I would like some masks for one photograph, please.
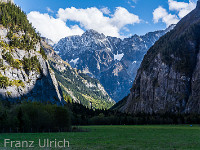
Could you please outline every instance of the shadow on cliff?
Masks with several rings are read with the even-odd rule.
[[[8,101],[12,103],[19,103],[22,101],[40,102],[45,103],[50,103],[60,105],[64,104],[64,100],[62,96],[62,92],[60,87],[58,84],[58,90],[61,96],[61,99],[60,99],[55,87],[49,71],[48,69],[48,72],[46,76],[42,73],[40,77],[36,80],[35,85],[32,89],[25,94],[20,94],[20,96],[18,97],[9,96],[9,95],[5,90],[5,94],[0,94],[0,98],[3,100]],[[19,87],[17,90],[18,93],[22,93],[21,89]]]

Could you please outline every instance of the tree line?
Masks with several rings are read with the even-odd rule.
[[[17,104],[11,104],[10,102],[2,101],[0,105],[0,132],[4,132],[2,133],[9,132],[60,132],[69,131],[71,123],[69,110],[65,107],[55,105],[48,103],[50,104],[44,104],[36,102],[24,102]]]
[[[196,114],[176,114],[172,113],[158,114],[148,114],[140,113],[132,115],[119,112],[120,111],[112,110],[91,109],[77,103],[67,103],[63,106],[59,106],[48,103],[45,104],[37,102],[21,102],[17,104],[12,104],[7,101],[1,101],[0,108],[0,133],[11,132],[61,132],[72,131],[74,128],[74,126],[87,125],[152,125],[157,124],[155,125],[170,124],[200,124],[200,115]]]

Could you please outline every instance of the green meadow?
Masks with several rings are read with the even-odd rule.
[[[80,150],[200,150],[200,125],[195,125],[191,127],[190,125],[150,125],[144,126],[146,125],[127,126],[123,126],[85,126],[79,127],[85,132],[78,132],[56,133],[36,133],[4,134],[0,134],[0,150],[7,150],[15,148],[4,147],[4,139],[9,139],[13,141],[34,141],[34,148],[27,148],[30,149],[37,149],[35,150],[41,149],[50,150],[57,149],[63,149],[65,148],[39,148],[39,143],[38,142],[40,138],[42,140],[47,139],[59,141],[63,141],[65,138],[69,143],[70,147],[65,149]],[[26,149],[25,147],[20,149]]]

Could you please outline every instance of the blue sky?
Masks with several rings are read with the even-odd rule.
[[[142,35],[148,32],[157,30],[164,29],[172,23],[176,23],[183,17],[193,9],[195,8],[196,2],[198,0],[129,0],[33,0],[15,0],[15,3],[21,7],[28,15],[29,20],[38,31],[44,36],[51,39],[56,42],[61,38],[72,35],[81,35],[85,30],[92,29],[96,30],[107,35],[121,37],[121,38],[129,36],[136,34]]]

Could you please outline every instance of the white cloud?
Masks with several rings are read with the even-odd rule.
[[[169,6],[169,10],[173,10],[172,11],[174,10],[179,12],[178,16],[180,17],[178,18],[183,18],[185,16],[190,12],[196,7],[196,3],[195,2],[190,0],[189,3],[182,2],[178,2],[174,0],[168,0]]]
[[[46,37],[54,41],[55,42],[57,42],[62,38],[73,35],[82,35],[84,31],[83,30],[93,29],[100,33],[104,33],[106,36],[123,37],[123,35],[120,35],[120,30],[124,30],[122,29],[128,25],[133,25],[136,23],[140,23],[140,20],[138,16],[133,14],[129,12],[124,8],[120,7],[116,8],[116,9],[113,15],[108,8],[98,9],[95,7],[84,9],[79,9],[73,7],[64,9],[60,8],[57,13],[57,18],[53,17],[48,14],[42,14],[39,12],[34,11],[29,13],[28,16],[29,21],[31,22],[36,29],[36,30],[40,32],[42,36]],[[75,22],[79,25],[76,25],[69,27],[65,24],[68,22]],[[46,9],[50,12],[53,11],[49,8]],[[104,16],[104,14],[109,14],[109,16]]]
[[[165,11],[167,10],[162,7],[160,5],[158,8],[154,10],[153,15],[153,19],[156,24],[159,20],[168,15],[167,11]]]
[[[175,15],[169,14],[168,15],[163,18],[162,17],[163,22],[165,22],[168,28],[171,24],[177,24],[179,20],[178,19]]]
[[[179,20],[178,19],[175,15],[169,14],[168,14],[167,10],[160,6],[158,8],[154,10],[153,15],[153,17],[154,23],[158,23],[160,19],[161,21],[162,19],[162,23],[163,22],[168,26],[172,24],[176,24]]]
[[[58,42],[61,38],[63,38],[67,36],[74,35],[81,35],[84,31],[76,25],[71,27],[67,27],[65,22],[60,19],[56,19],[52,17],[47,14],[42,14],[38,12],[34,11],[35,12],[31,12],[28,14],[28,18],[29,20],[37,30],[38,31],[40,32],[42,36],[46,37],[54,41],[54,42]]]
[[[125,26],[125,25],[130,24],[140,23],[140,20],[138,16],[130,13],[124,8],[120,7],[119,6],[116,10],[114,16],[113,14],[113,18],[110,19],[112,25],[113,24],[115,26],[116,26],[120,29]]]
[[[189,3],[181,2],[179,2],[175,0],[168,0],[169,8],[170,13],[172,10],[172,12],[175,11],[179,13],[175,15],[172,14],[167,12],[167,10],[160,6],[156,9],[153,12],[153,17],[154,23],[158,23],[159,21],[160,20],[168,26],[172,24],[176,24],[181,19],[193,10],[196,6],[196,2],[190,0]]]
[[[120,37],[119,31],[125,26],[129,24],[133,24],[141,22],[138,16],[133,14],[129,12],[124,8],[120,7],[116,8],[115,13],[110,17],[106,17],[100,10],[95,7],[84,9],[77,9],[73,7],[69,8],[64,9],[60,8],[58,12],[57,17],[64,21],[70,20],[71,21],[79,22],[83,28],[88,29],[93,29],[108,36],[111,36]]]
[[[49,7],[48,7],[46,8],[48,12],[53,13],[55,12]]]
[[[109,7],[103,7],[102,9],[101,7],[101,12],[107,15],[109,15],[111,13],[109,9],[107,8]]]

